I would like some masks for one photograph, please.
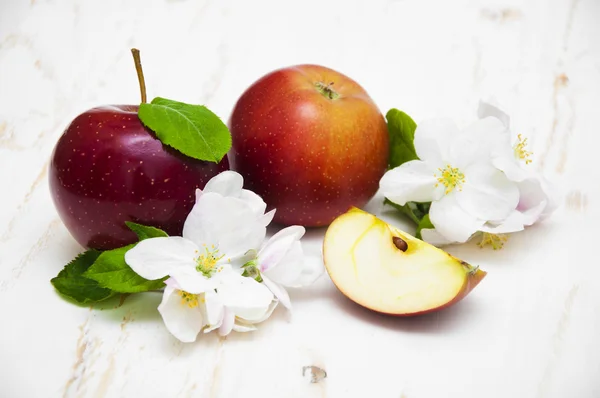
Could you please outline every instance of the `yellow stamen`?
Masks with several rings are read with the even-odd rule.
[[[518,134],[518,141],[513,148],[515,157],[522,160],[527,164],[530,164],[533,160],[529,158],[533,155],[533,152],[525,150],[528,144],[528,138],[523,138],[522,134]]]
[[[497,250],[502,249],[505,243],[508,239],[508,235],[498,234],[494,234],[483,231],[481,240],[478,245],[482,248],[488,245],[492,246],[493,250]]]
[[[214,248],[214,244],[211,251],[208,247],[205,247],[205,253],[197,257],[196,260],[197,265],[196,268],[197,271],[202,273],[209,278],[215,271],[220,271],[220,268],[216,270],[216,266],[219,260],[221,260],[225,255],[218,256],[219,250]]]
[[[440,168],[438,169],[440,174],[439,177],[437,171],[434,175],[437,179],[437,183],[435,184],[435,188],[441,184],[445,186],[445,194],[449,194],[453,189],[457,188],[462,191],[462,185],[465,181],[465,177],[463,173],[457,168],[451,167],[451,165],[447,165],[444,169]]]
[[[181,303],[182,305],[186,305],[190,308],[194,308],[198,306],[199,305],[198,296],[197,294],[193,294],[183,291],[179,291],[179,295],[181,296]],[[204,299],[202,299],[202,302],[204,302]]]

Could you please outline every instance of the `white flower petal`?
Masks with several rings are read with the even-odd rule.
[[[158,309],[169,332],[178,339],[183,342],[192,342],[196,340],[197,335],[203,326],[203,322],[202,313],[199,307],[190,308],[187,304],[183,303],[178,291],[172,287],[167,286],[164,292],[162,301]]]
[[[225,310],[222,301],[218,295],[215,291],[207,291],[204,296],[206,316],[206,323],[207,327],[204,331],[204,333],[208,333],[216,329],[220,328],[223,322]]]
[[[380,181],[380,188],[384,196],[391,201],[402,206],[407,202],[411,201],[418,202],[429,202],[435,199],[434,196],[435,186],[437,182],[435,175],[435,169],[428,163],[418,160],[414,160],[405,163],[393,169],[386,172]]]
[[[176,269],[170,273],[171,279],[175,281],[179,289],[194,294],[200,294],[215,288],[215,281],[206,277],[194,268],[188,268],[184,269]]]
[[[198,189],[196,189],[195,194],[196,199],[195,203],[197,203],[200,199],[203,193],[202,190]]]
[[[501,220],[507,217],[516,207],[519,201],[519,191],[515,183],[511,182],[503,173],[487,163],[477,163],[467,168],[464,173],[466,181],[463,185],[460,191],[455,189],[456,199],[459,205],[468,213],[477,218],[488,221]]]
[[[232,258],[227,257],[227,263],[222,265],[230,266],[235,272],[241,275],[244,271],[242,268],[243,265],[252,260],[256,259],[256,250],[248,250],[245,254],[240,256],[236,256]]]
[[[243,178],[238,172],[227,170],[218,174],[209,180],[202,191],[204,193],[208,193],[210,192],[217,193],[223,196],[239,197],[243,186]]]
[[[224,310],[223,320],[221,325],[219,328],[218,332],[220,336],[225,336],[229,334],[232,330],[235,322],[235,313],[231,310],[226,307]]]
[[[211,283],[214,283],[215,290],[219,289],[222,285],[230,283],[233,284],[239,283],[239,279],[242,275],[244,269],[233,267],[229,264],[223,264],[219,266],[221,270],[213,273],[210,279]]]
[[[232,171],[224,171],[211,179],[206,185],[203,191],[205,193],[214,192],[226,197],[230,197],[237,198],[247,203],[254,213],[258,215],[263,215],[266,209],[266,204],[261,197],[251,191],[243,189],[243,178],[239,173]]]
[[[498,154],[511,154],[513,153],[510,141],[510,133],[502,122],[496,118],[488,117],[488,118],[477,120],[461,132],[457,139],[453,141],[450,150],[451,166],[459,168],[463,170],[472,164],[478,162],[490,162],[493,155]]]
[[[278,284],[271,280],[266,276],[262,275],[263,282],[265,286],[269,288],[269,289],[273,294],[279,301],[285,307],[290,310],[292,309],[291,302],[289,295],[286,290],[284,286]]]
[[[245,255],[250,250],[258,250],[266,235],[266,226],[259,221],[253,220],[249,221],[249,223],[242,226],[224,238],[219,243],[219,248],[222,249],[222,253],[226,254],[231,263],[234,264],[236,259]]]
[[[508,179],[515,182],[519,182],[531,177],[532,173],[526,169],[522,167],[516,159],[512,156],[503,156],[499,157],[495,157],[492,161],[493,166],[504,172]]]
[[[541,215],[539,221],[543,220],[548,217],[559,207],[559,203],[560,197],[559,192],[556,186],[548,181],[544,177],[540,176],[539,177],[540,184],[548,202]]]
[[[196,253],[198,246],[191,241],[180,237],[159,237],[142,240],[125,254],[125,262],[138,274],[144,278],[151,280],[159,279],[168,275],[175,270],[180,269],[194,269]]]
[[[484,220],[480,220],[466,212],[459,206],[453,193],[450,193],[438,201],[431,204],[429,215],[430,219],[436,230],[448,240],[459,243],[464,243],[484,224]]]
[[[224,197],[216,193],[203,193],[203,194],[195,205],[185,221],[183,232],[184,237],[193,241],[199,246],[208,245],[206,246],[217,245],[220,254],[225,254],[227,258],[231,258],[242,255],[249,249],[258,249],[266,234],[266,226],[261,222],[260,217],[254,213],[248,204],[239,199],[230,197]]]
[[[518,186],[520,193],[520,199],[518,205],[518,210],[526,210],[536,206],[541,202],[546,199],[546,194],[542,188],[540,180],[534,179],[528,179],[519,183]]]
[[[287,247],[283,257],[281,258],[274,258],[269,267],[260,272],[261,274],[267,276],[276,283],[286,286],[293,286],[297,284],[297,280],[301,276],[304,265],[304,256],[302,247],[300,241],[291,242],[291,246]],[[262,268],[263,263],[259,253],[259,266]],[[272,253],[274,257],[280,254],[274,251]],[[265,260],[263,261],[267,262],[270,260]]]
[[[238,197],[238,198],[242,200],[249,205],[253,212],[258,215],[264,215],[266,208],[266,204],[261,197],[252,191],[243,189]]]
[[[438,247],[448,245],[456,242],[449,240],[442,235],[435,229],[427,229],[423,228],[425,229],[421,229],[421,234],[422,240],[431,244]]]
[[[301,226],[290,226],[279,231],[268,240],[259,251],[258,256],[259,270],[262,272],[274,267],[278,265],[292,247],[294,243],[299,241],[305,233],[305,228]]]
[[[223,227],[220,222],[222,217],[228,214],[221,210],[221,204],[225,202],[223,197],[219,194],[208,192],[210,193],[203,193],[199,198],[188,215],[184,224],[183,232],[183,236],[197,244],[199,247],[215,244],[217,239],[226,231],[222,231]],[[239,202],[229,200],[227,206],[231,207]],[[249,208],[242,208],[249,212]]]
[[[236,319],[236,323],[241,322],[239,323],[252,324],[257,324],[262,322],[268,319],[272,314],[279,303],[279,301],[277,300],[273,300],[269,306],[269,307],[266,312],[263,316],[252,320]]]
[[[495,234],[503,234],[517,232],[523,230],[526,219],[521,211],[515,210],[510,213],[508,217],[499,223],[487,223],[483,225],[480,229],[480,231]]]
[[[534,207],[532,207],[522,212],[520,212],[523,217],[523,221],[524,225],[528,226],[532,225],[536,222],[544,217],[544,211],[548,204],[546,200],[544,200]]]
[[[234,312],[236,316],[244,319],[251,320],[262,317],[267,311],[271,302],[274,298],[273,295],[267,287],[253,279],[236,274],[231,272],[226,280],[227,282],[221,284],[218,288],[217,292],[224,305]]]
[[[459,131],[454,122],[449,119],[430,119],[422,122],[418,125],[415,132],[414,143],[417,155],[422,161],[431,162],[435,164],[441,164],[446,160],[448,149],[453,141],[458,137]]]
[[[494,105],[490,102],[480,101],[478,108],[478,118],[483,119],[489,117],[494,117],[501,121],[506,128],[509,128],[510,124],[510,117],[503,111],[498,107]]]
[[[275,233],[263,247],[260,252],[264,255],[271,252],[270,251],[273,247],[282,245],[286,247],[290,247],[293,242],[298,241],[303,237],[306,231],[304,227],[296,225],[292,226],[286,227]],[[280,256],[278,259],[282,257]]]
[[[518,183],[518,187],[520,192],[520,200],[517,209],[523,213],[525,225],[531,225],[540,219],[542,219],[548,215],[554,210],[556,206],[554,202],[553,193],[549,185],[540,175],[536,178],[532,178],[524,180]]]
[[[260,221],[262,225],[267,226],[270,224],[274,217],[276,210],[277,209],[274,209],[261,216]]]
[[[257,329],[254,325],[262,322],[269,318],[278,304],[278,300],[273,300],[268,309],[266,313],[260,318],[251,321],[239,318],[235,318],[235,322],[233,326],[233,331],[240,332],[247,332],[257,330]]]

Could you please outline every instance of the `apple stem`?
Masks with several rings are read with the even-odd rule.
[[[131,48],[131,52],[133,56],[136,70],[140,87],[141,99],[141,103],[146,103],[147,101],[145,81],[142,68],[140,55],[140,51],[135,48]]]
[[[323,95],[332,100],[339,98],[340,94],[333,89],[334,82],[330,82],[329,84],[326,84],[322,82],[317,82],[315,85],[316,89]]]
[[[461,261],[461,264],[465,265],[466,263],[470,269],[469,271],[469,275],[475,275],[479,270],[479,265],[473,266],[469,264],[464,262],[465,261]]]

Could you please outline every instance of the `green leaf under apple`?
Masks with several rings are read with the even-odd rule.
[[[121,293],[136,293],[164,288],[164,279],[151,281],[141,277],[128,266],[124,258],[126,252],[136,245],[132,244],[120,248],[109,250],[103,252],[91,249],[79,255],[68,264],[64,268],[51,282],[60,294],[73,300],[80,304],[87,304],[102,301]],[[166,232],[154,227],[143,225],[127,221],[126,225],[137,235],[139,240],[158,237],[167,237]]]
[[[101,252],[93,249],[91,249],[79,255],[65,266],[55,278],[51,279],[52,285],[64,296],[80,304],[87,304],[104,300],[113,296],[117,293],[109,289],[101,287],[97,281],[84,277],[83,274],[96,260],[100,256]]]

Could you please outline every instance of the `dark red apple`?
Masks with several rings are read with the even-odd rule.
[[[161,228],[171,235],[181,235],[184,221],[195,201],[195,188],[202,188],[211,177],[229,168],[226,156],[219,164],[197,160],[186,156],[162,143],[151,131],[144,127],[137,115],[138,107],[125,105],[94,108],[77,116],[67,128],[55,146],[51,160],[49,175],[51,194],[59,215],[73,237],[83,246],[104,250],[123,246],[136,241],[136,235],[125,226],[125,220]]]
[[[230,159],[233,169],[243,175],[246,187],[263,197],[269,208],[276,208],[275,221],[285,225],[324,226],[352,206],[361,207],[375,194],[388,164],[389,139],[386,122],[378,107],[361,86],[347,76],[328,68],[316,65],[300,65],[274,71],[261,78],[247,89],[236,103],[229,122],[233,143]]]

